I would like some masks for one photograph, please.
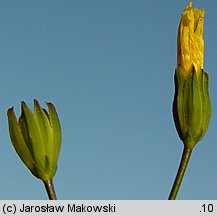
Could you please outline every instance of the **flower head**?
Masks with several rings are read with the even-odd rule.
[[[13,145],[20,158],[29,169],[32,173],[34,175],[44,181],[46,181],[53,178],[56,172],[57,166],[57,162],[60,150],[61,142],[61,129],[60,124],[56,110],[52,103],[47,103],[48,108],[48,112],[44,109],[41,108],[37,100],[34,100],[34,112],[33,114],[24,101],[21,104],[21,115],[17,121],[13,108],[8,109],[7,116],[8,114],[8,120],[10,137]]]
[[[204,42],[203,38],[204,24],[204,10],[200,10],[196,8],[192,8],[192,2],[190,2],[186,7],[182,15],[181,20],[179,26],[177,42],[178,46],[177,55],[178,66],[182,68],[186,77],[192,70],[194,66],[197,75],[199,75],[204,63]]]
[[[185,9],[182,15],[181,20],[179,25],[177,49],[178,51],[178,63],[175,75],[175,92],[173,106],[173,115],[176,128],[180,138],[187,147],[192,149],[204,136],[208,128],[211,115],[211,104],[209,94],[209,78],[207,73],[203,70],[204,56],[203,26],[204,24],[204,10],[200,10],[192,7],[192,2],[190,2]]]

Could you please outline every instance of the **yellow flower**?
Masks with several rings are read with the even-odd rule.
[[[196,8],[192,8],[192,2],[190,2],[186,7],[182,15],[181,20],[179,26],[177,42],[178,47],[177,54],[178,67],[182,68],[185,75],[186,77],[192,70],[194,66],[197,75],[201,74],[201,69],[203,69],[204,59],[204,42],[203,38],[204,24],[204,10],[200,10]]]
[[[192,149],[204,136],[208,128],[211,115],[211,104],[209,94],[209,78],[207,73],[203,70],[204,56],[204,43],[203,36],[204,14],[204,10],[192,8],[192,2],[190,2],[185,9],[182,15],[181,20],[179,25],[177,49],[178,51],[178,63],[175,75],[175,91],[173,107],[173,114],[176,128],[181,139],[185,145]]]
[[[177,67],[175,71],[175,91],[173,105],[173,116],[176,129],[180,138],[184,144],[184,148],[179,168],[168,200],[174,200],[176,197],[179,189],[193,149],[198,142],[202,140],[208,129],[211,116],[211,103],[209,93],[209,78],[207,73],[203,70],[204,58],[204,43],[203,39],[204,21],[204,10],[201,10],[192,8],[192,2],[190,2],[185,9],[182,15],[179,27],[177,41]]]

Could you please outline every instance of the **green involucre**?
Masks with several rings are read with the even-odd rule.
[[[209,86],[208,79],[208,74],[202,70],[198,76],[194,70],[186,77],[181,67],[177,67],[175,75],[175,92],[173,106],[173,115],[175,123],[176,128],[178,132],[180,138],[183,142],[187,146],[192,149],[204,136],[207,130],[210,121],[211,113],[211,104],[209,95],[208,84]]]
[[[61,145],[61,128],[58,116],[54,106],[50,103],[47,103],[48,108],[48,112],[44,109],[41,108],[37,100],[34,100],[34,112],[33,114],[24,101],[21,104],[21,115],[18,122],[12,107],[7,111],[8,117],[9,132],[12,143],[17,153],[23,162],[36,177],[44,181],[46,181],[54,177],[57,167],[57,163]]]

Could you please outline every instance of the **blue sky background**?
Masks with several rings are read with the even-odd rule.
[[[48,199],[42,182],[35,178],[24,165],[15,152],[10,141],[6,113],[9,107],[14,106],[17,116],[20,116],[20,103],[23,99],[32,108],[34,98],[38,99],[41,106],[45,107],[44,101],[49,101],[54,104],[58,112],[62,127],[63,141],[56,175],[54,181],[58,198],[65,199],[167,199],[176,174],[183,148],[174,126],[171,110],[174,92],[173,76],[176,65],[176,44],[177,30],[182,11],[189,2],[169,0],[160,1],[144,0],[68,0],[7,1],[0,1],[0,69],[1,73],[0,86],[1,97],[0,110],[0,168],[1,172],[0,199]],[[193,6],[205,9],[205,63],[204,68],[210,75],[210,90],[213,113],[209,129],[203,140],[195,147],[177,199],[217,199],[217,24],[217,2],[212,0],[194,0]]]

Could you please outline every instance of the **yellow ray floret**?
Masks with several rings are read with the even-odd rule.
[[[193,67],[193,65],[198,76],[199,75],[204,63],[204,42],[203,38],[204,24],[204,10],[200,10],[196,8],[192,8],[192,2],[190,2],[186,7],[182,15],[181,20],[179,26],[177,42],[177,56],[178,66],[182,68],[186,76],[192,71]]]

